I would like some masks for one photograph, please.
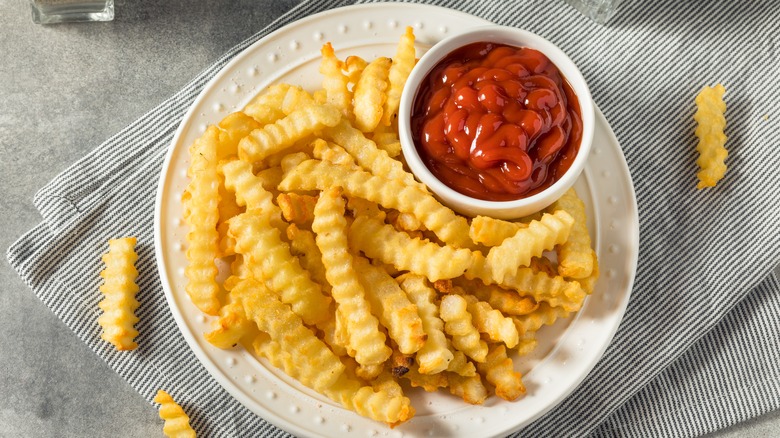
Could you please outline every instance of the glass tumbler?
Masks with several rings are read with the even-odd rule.
[[[600,24],[605,24],[615,13],[618,7],[620,0],[566,0],[566,2],[573,6],[583,14]]]
[[[114,19],[114,0],[30,0],[33,22],[40,24],[45,24],[69,22],[110,21]]]

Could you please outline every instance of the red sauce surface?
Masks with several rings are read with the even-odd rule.
[[[481,42],[470,44],[449,54],[428,74],[417,93],[412,111],[412,134],[418,151],[429,169],[446,185],[464,194],[484,200],[501,201],[520,199],[538,193],[551,185],[567,171],[576,156],[582,136],[582,124],[579,102],[571,87],[553,63],[542,53],[533,49]]]

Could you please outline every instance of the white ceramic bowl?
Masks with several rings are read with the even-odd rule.
[[[443,203],[463,214],[471,216],[484,215],[504,219],[513,219],[528,215],[547,207],[573,185],[585,166],[592,143],[595,121],[592,97],[586,82],[576,65],[561,49],[542,37],[527,31],[498,25],[488,25],[471,29],[443,40],[432,47],[419,61],[411,72],[401,98],[398,123],[400,139],[405,159],[411,171],[439,197]],[[582,137],[577,156],[567,171],[553,184],[541,192],[525,198],[509,201],[488,201],[467,196],[447,186],[430,171],[421,158],[413,141],[411,129],[411,116],[413,104],[420,85],[428,74],[442,59],[455,50],[466,45],[478,42],[491,42],[519,47],[528,47],[539,51],[548,57],[556,66],[571,86],[579,101],[583,127]]]

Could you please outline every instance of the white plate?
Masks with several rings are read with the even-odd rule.
[[[440,7],[397,4],[376,4],[347,7],[314,15],[286,26],[260,40],[236,57],[207,85],[181,123],[166,158],[158,190],[155,219],[155,239],[158,267],[168,303],[180,330],[200,361],[218,382],[247,408],[279,427],[299,436],[365,437],[370,436],[501,436],[516,430],[544,414],[571,393],[597,363],[618,328],[626,307],[635,274],[638,250],[638,216],[633,185],[618,142],[599,110],[591,158],[576,187],[589,209],[590,226],[602,268],[602,279],[574,320],[564,320],[539,331],[539,347],[531,356],[515,362],[529,391],[526,396],[512,403],[492,397],[482,406],[471,406],[443,392],[431,394],[414,390],[409,395],[418,414],[410,421],[394,429],[358,416],[297,383],[282,372],[239,349],[226,351],[211,346],[203,337],[211,322],[193,306],[185,292],[185,229],[181,220],[181,194],[187,183],[187,147],[207,128],[229,113],[240,109],[268,84],[285,81],[313,89],[320,87],[319,52],[322,43],[331,40],[339,55],[354,54],[369,58],[392,55],[405,25],[414,26],[420,54],[437,41],[457,31],[486,23],[479,18]]]

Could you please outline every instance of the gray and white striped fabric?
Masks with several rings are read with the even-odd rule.
[[[591,22],[562,1],[449,0],[429,3],[456,8],[501,24],[516,26],[541,34],[563,48],[582,69],[596,101],[617,134],[634,178],[640,212],[640,258],[634,290],[624,321],[603,358],[578,389],[559,406],[520,432],[521,436],[695,436],[780,407],[780,373],[775,352],[780,351],[780,283],[771,272],[780,262],[780,128],[777,117],[780,112],[779,2],[735,2],[703,7],[696,1],[625,1],[607,27]],[[229,51],[179,92],[65,171],[37,194],[35,202],[44,220],[7,250],[9,260],[30,287],[73,331],[150,402],[156,388],[169,388],[184,405],[197,406],[191,422],[202,436],[288,436],[235,402],[204,370],[181,337],[165,302],[154,262],[152,229],[154,194],[164,154],[183,115],[207,81],[241,50],[279,27],[303,17],[353,1],[304,2],[266,28]],[[107,237],[138,235],[140,296],[138,351],[120,355],[100,341],[97,317],[99,259]],[[729,170],[716,189],[695,190],[693,97],[702,85],[718,82],[727,86]]]

